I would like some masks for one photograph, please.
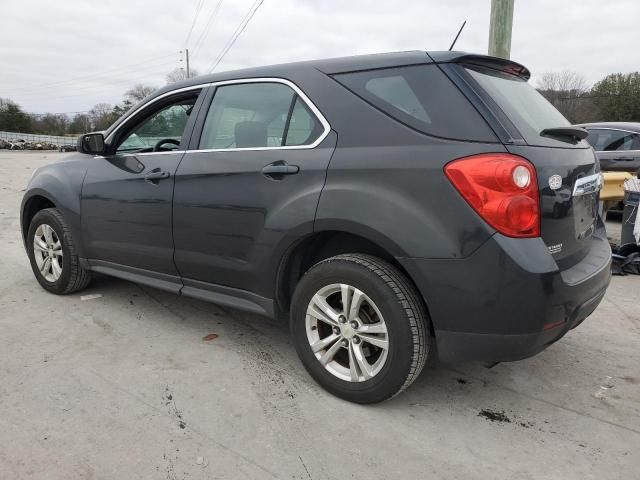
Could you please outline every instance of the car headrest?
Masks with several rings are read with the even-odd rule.
[[[257,121],[244,121],[236,124],[234,133],[236,146],[238,148],[267,147],[267,127],[266,123]]]

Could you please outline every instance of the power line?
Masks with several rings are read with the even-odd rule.
[[[228,41],[225,46],[212,65],[209,70],[209,74],[216,68],[233,45],[237,39],[244,30],[251,19],[257,10],[262,4],[264,0],[256,0],[252,5],[249,10],[236,29]]]
[[[200,12],[204,3],[204,0],[198,0],[191,26],[187,35],[185,42],[185,47],[188,47],[188,43],[195,26],[197,20]]]
[[[257,5],[252,10],[250,9],[249,13],[245,16],[231,38],[227,43],[225,47],[221,53],[214,62],[213,66],[209,69],[209,73],[213,72],[220,63],[224,58],[227,53],[235,43],[237,39],[242,33],[257,11],[264,2],[264,0],[256,0],[253,5]]]
[[[177,52],[173,54],[160,56],[151,58],[134,63],[99,72],[94,73],[56,82],[44,84],[33,87],[29,91],[33,93],[43,90],[50,91],[51,87],[61,86],[68,84],[72,84],[79,81],[93,80],[111,76],[111,72],[118,72],[117,75],[131,71],[139,71],[141,65],[152,63],[156,63],[167,58],[177,56]],[[151,65],[147,65],[148,68]]]
[[[171,64],[164,64],[162,65],[158,65],[145,69],[139,69],[138,72],[148,72],[146,76],[129,77],[111,80],[102,81],[101,84],[76,86],[72,85],[66,85],[58,87],[73,92],[81,91],[83,93],[60,96],[56,94],[56,98],[63,98],[71,96],[76,96],[84,94],[85,91],[90,90],[102,89],[111,85],[118,85],[128,83],[134,84],[135,83],[147,79],[149,75],[158,75],[164,72],[164,74]],[[44,91],[40,91],[26,92],[22,93],[18,91],[18,92],[12,96],[23,98],[38,98],[44,96],[50,96],[52,93],[52,88]],[[89,83],[96,81],[94,80],[90,80]]]
[[[206,23],[191,52],[194,56],[199,47],[201,46],[208,35],[211,28],[216,18],[222,4],[224,0],[218,0]]]
[[[171,64],[164,62],[162,64],[158,63],[159,58],[154,60],[152,65],[140,66],[145,63],[149,63],[151,61],[141,62],[132,67],[115,69],[111,70],[110,73],[95,74],[90,76],[80,77],[50,84],[41,86],[30,90],[22,90],[26,95],[49,94],[53,88],[83,88],[85,83],[105,80],[107,81],[112,78],[123,78],[122,76],[131,72],[135,72],[155,70],[160,67],[166,68]],[[74,87],[78,83],[83,84],[81,87]]]

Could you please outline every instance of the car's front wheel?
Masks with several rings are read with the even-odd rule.
[[[291,311],[291,329],[298,353],[306,369],[317,382],[330,392],[344,399],[359,403],[375,403],[389,398],[404,390],[417,378],[425,363],[429,351],[428,316],[424,305],[415,288],[397,268],[376,257],[360,254],[348,254],[330,258],[315,265],[301,279],[294,294]]]
[[[38,212],[32,219],[27,236],[27,249],[32,269],[40,285],[48,291],[57,294],[67,294],[84,289],[90,282],[90,272],[83,269],[80,263],[70,229],[61,213],[56,208],[48,208]]]

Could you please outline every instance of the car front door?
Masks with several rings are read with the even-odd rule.
[[[216,85],[209,94],[208,107],[203,106],[190,146],[176,173],[173,216],[174,226],[175,261],[185,287],[183,293],[207,298],[206,291],[223,292],[229,287],[249,292],[271,298],[274,288],[269,276],[284,249],[294,239],[312,232],[315,213],[321,191],[324,185],[326,170],[336,142],[336,136],[318,110],[297,86],[284,79],[232,81]]]
[[[107,137],[107,154],[90,159],[82,191],[82,228],[88,259],[93,269],[113,274],[113,270],[124,270],[134,275],[155,273],[162,286],[177,290],[179,281],[173,258],[172,220],[171,207],[176,169],[184,153],[199,105],[197,102],[201,89],[193,89],[173,95],[169,94],[153,101],[125,122]]]
[[[640,133],[608,128],[595,128],[589,130],[588,142],[593,146],[597,153],[603,171],[617,171],[636,172],[640,167]]]

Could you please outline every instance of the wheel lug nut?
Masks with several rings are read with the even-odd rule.
[[[359,323],[355,321],[351,321],[350,324],[353,329],[357,329],[359,325],[357,324]]]
[[[359,344],[360,342],[360,341],[359,337],[355,336],[352,340],[354,344]]]
[[[336,335],[340,334],[341,331],[339,327],[335,326],[334,328],[333,326],[333,330]]]
[[[346,317],[344,315],[340,315],[338,318],[338,322],[341,323],[346,323]]]
[[[348,345],[348,341],[346,340],[342,340],[342,342],[341,342],[343,347],[347,347]]]

